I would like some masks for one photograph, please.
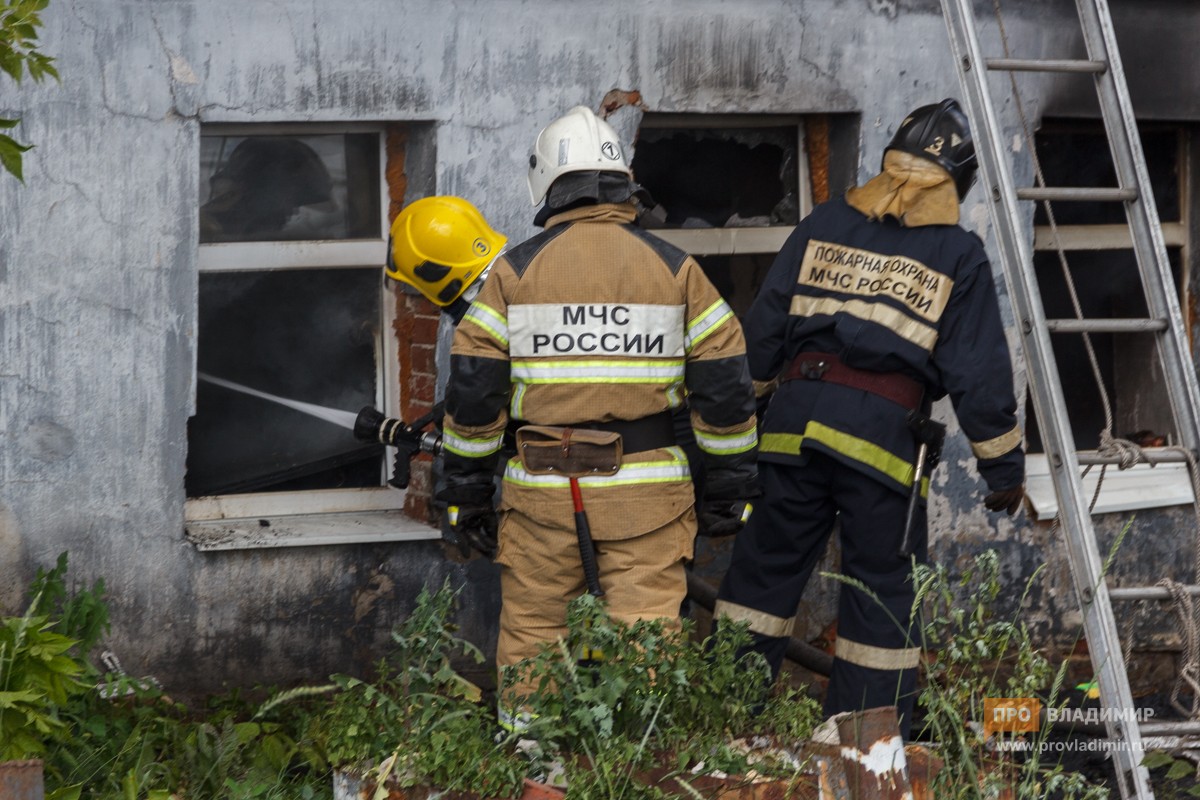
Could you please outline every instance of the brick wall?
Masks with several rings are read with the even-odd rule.
[[[440,310],[421,295],[408,293],[395,284],[390,287],[395,293],[397,312],[394,328],[399,347],[400,412],[403,419],[409,421],[426,414],[433,405],[436,378],[434,354]],[[391,125],[387,128],[385,173],[389,199],[389,222],[394,219],[406,201],[407,177],[405,166],[405,155],[408,135],[407,126]],[[404,510],[413,518],[434,522],[434,513],[430,502],[432,481],[430,456],[422,455],[413,461]]]

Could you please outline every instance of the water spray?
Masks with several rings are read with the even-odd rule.
[[[197,374],[199,379],[218,386],[273,402],[323,420],[347,429],[354,430],[357,416],[352,412],[317,405],[274,395],[201,372]]]
[[[361,441],[373,442],[397,449],[389,485],[402,489],[407,487],[411,475],[410,460],[421,453],[438,454],[442,451],[442,435],[436,431],[422,431],[443,416],[443,404],[436,404],[431,411],[411,424],[406,424],[400,419],[388,417],[371,406],[363,407],[357,415],[351,412],[317,405],[274,395],[204,373],[198,373],[198,379],[218,386],[276,403],[353,431],[354,436]]]

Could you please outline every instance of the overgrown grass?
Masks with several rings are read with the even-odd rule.
[[[568,605],[568,637],[545,647],[540,654],[511,671],[536,689],[515,708],[531,718],[525,736],[537,741],[543,757],[562,763],[570,798],[625,800],[664,797],[662,786],[669,786],[677,793],[696,772],[744,774],[751,769],[797,779],[797,763],[781,755],[807,737],[821,718],[818,704],[796,689],[772,690],[769,668],[759,654],[738,657],[739,649],[750,642],[746,626],[725,625],[706,640],[698,641],[687,619],[680,630],[668,629],[662,621],[643,621],[629,625],[611,619],[597,599],[585,594]],[[737,739],[751,734],[770,736],[779,747],[776,759],[738,745]],[[579,655],[598,652],[600,657],[581,663]]]
[[[996,614],[1002,589],[998,554],[991,550],[980,553],[955,581],[944,564],[914,564],[911,578],[916,594],[911,611],[917,642],[924,652],[918,707],[924,711],[923,724],[916,728],[917,738],[931,742],[943,765],[930,786],[938,800],[989,800],[1014,790],[1017,797],[1052,797],[1064,800],[1101,800],[1110,796],[1108,789],[1042,756],[1051,728],[1043,723],[1022,739],[1019,753],[1006,751],[996,743],[1013,740],[1012,734],[997,734],[985,728],[985,701],[991,698],[1036,698],[1043,708],[1064,708],[1067,702],[1063,692],[1068,662],[1055,667],[1033,643],[1029,629],[1020,618],[1002,619]],[[843,575],[827,575],[866,594],[883,608],[882,602],[868,586]],[[1018,616],[1042,571],[1040,567],[1027,581],[1018,604]]]

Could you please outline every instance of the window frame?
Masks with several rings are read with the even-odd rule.
[[[381,468],[379,487],[248,493],[185,498],[185,528],[188,539],[200,550],[213,550],[426,539],[438,538],[436,529],[408,517],[403,511],[407,492],[385,484],[395,450],[388,447]],[[199,135],[242,136],[286,136],[375,134],[379,150],[379,236],[370,239],[197,243],[197,268],[199,273],[276,271],[286,269],[325,269],[381,267],[387,244],[389,189],[386,178],[387,132],[385,123],[284,123],[250,124],[205,123]],[[376,407],[398,418],[407,389],[399,381],[400,342],[394,332],[399,306],[380,269],[380,326],[377,347],[382,363],[378,366]],[[193,393],[198,382],[196,363],[192,365]],[[199,162],[199,139],[195,156]]]
[[[1186,464],[1139,464],[1127,470],[1107,468],[1092,513],[1097,514],[1186,505],[1192,502],[1192,485]],[[1153,126],[1173,128],[1181,133],[1178,154],[1180,219],[1160,222],[1166,248],[1180,248],[1180,308],[1188,308],[1190,279],[1197,251],[1194,245],[1195,204],[1200,200],[1195,191],[1195,170],[1200,167],[1196,146],[1197,128],[1183,123],[1147,122]],[[1076,225],[1057,225],[1058,240],[1066,252],[1117,250],[1133,250],[1132,235],[1128,225],[1116,224]],[[1053,519],[1059,510],[1049,462],[1044,452],[1029,452],[1026,457],[1026,493],[1038,521]],[[1033,248],[1035,252],[1055,252],[1057,248],[1051,225],[1034,225],[1033,230]],[[1086,496],[1092,497],[1100,480],[1101,467],[1092,467],[1083,479]],[[1102,120],[1089,120],[1103,132]]]

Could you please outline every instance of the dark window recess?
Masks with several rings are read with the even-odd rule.
[[[650,192],[658,207],[642,217],[645,227],[696,228],[795,225],[798,219],[797,127],[783,127],[702,129],[643,128],[640,132],[632,167],[637,181]]]
[[[374,268],[210,273],[200,275],[198,371],[280,397],[354,413],[366,405],[376,405],[380,306],[380,271]],[[186,487],[188,497],[247,492],[365,487],[382,485],[382,452],[380,447],[364,447],[346,428],[279,404],[200,380],[197,389],[197,414],[189,421]]]
[[[296,136],[247,136],[202,135],[200,171],[200,243],[380,238],[379,141],[377,134],[333,134]]]
[[[1173,425],[1152,334],[1094,334],[1090,337],[1113,416],[1113,435],[1147,444],[1174,437]],[[1048,187],[1116,187],[1117,181],[1108,143],[1100,121],[1047,121],[1036,137],[1037,152]],[[1145,318],[1149,314],[1133,250],[1083,251],[1065,253],[1084,318]],[[1081,334],[1052,334],[1051,339],[1076,446],[1081,449],[1096,449],[1106,420],[1101,396]],[[1181,198],[1182,129],[1153,122],[1140,127],[1152,189],[1162,221],[1180,220]],[[1034,266],[1047,319],[1071,319],[1076,317],[1056,251],[1042,251],[1034,254]],[[1123,204],[1055,202],[1052,209],[1059,225],[1126,224]],[[1036,416],[1030,413],[1026,429],[1030,451],[1044,451]],[[1181,251],[1172,247],[1167,251],[1179,293]],[[1034,224],[1049,224],[1043,204],[1037,203]]]
[[[1118,185],[1115,168],[1101,122],[1046,122],[1034,138],[1047,187],[1114,188]],[[1164,221],[1180,221],[1180,181],[1181,129],[1146,124],[1140,131],[1150,181],[1160,219]],[[1123,203],[1055,202],[1052,208],[1058,225],[1123,224],[1126,220]],[[1035,225],[1049,224],[1043,203],[1036,203]]]
[[[1173,425],[1152,334],[1091,334],[1091,341],[1113,412],[1114,423],[1113,434],[1117,437],[1148,440],[1173,435]],[[1079,251],[1066,254],[1084,318],[1145,318],[1148,313],[1133,251]],[[1081,334],[1053,333],[1051,339],[1076,444],[1078,449],[1096,449],[1105,421],[1104,408]],[[1056,252],[1036,252],[1034,262],[1046,316],[1050,319],[1073,319],[1075,315]],[[1044,451],[1035,415],[1030,413],[1026,432],[1031,452]],[[1169,248],[1168,257],[1178,277],[1181,254],[1179,248]]]
[[[711,282],[733,309],[739,318],[744,316],[757,294],[774,260],[774,254],[766,253],[756,253],[727,256],[707,255],[695,256],[697,261]]]

